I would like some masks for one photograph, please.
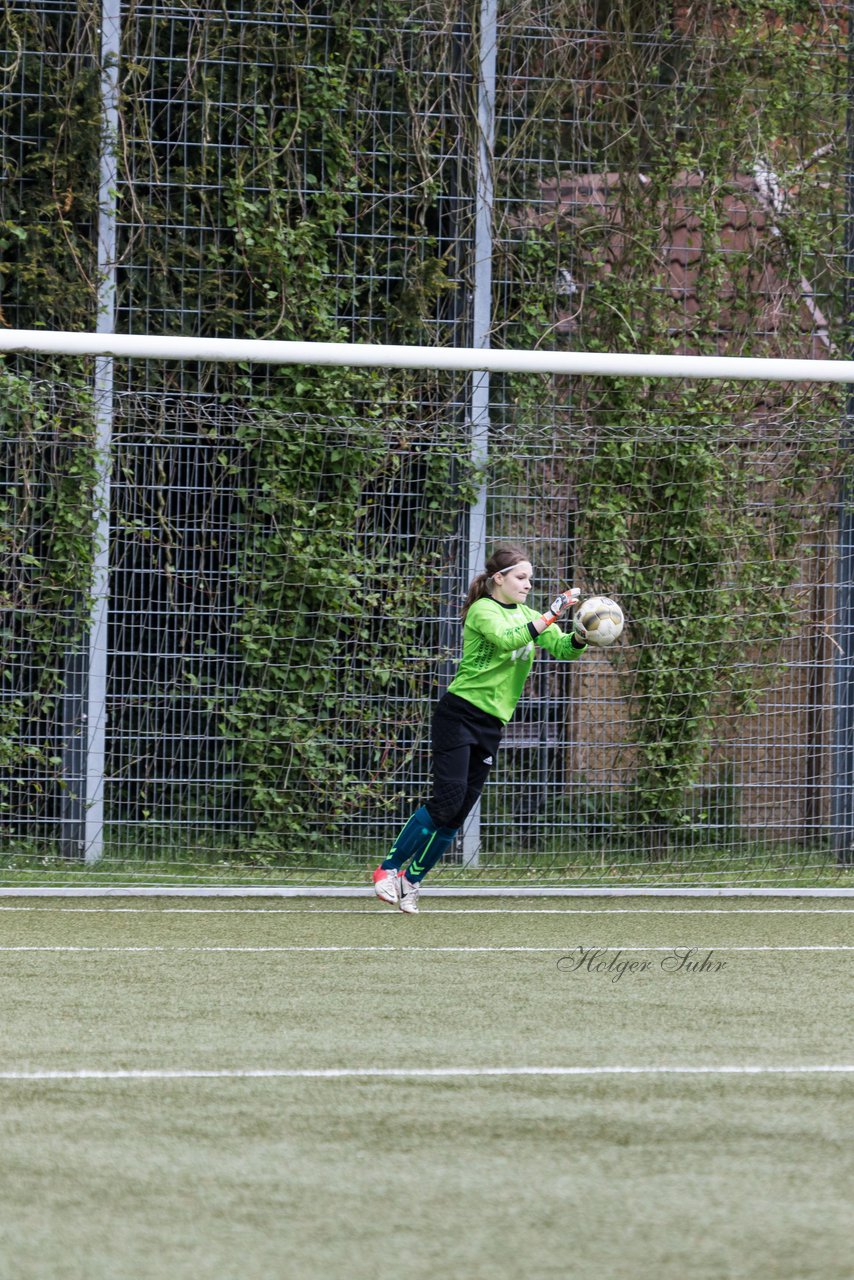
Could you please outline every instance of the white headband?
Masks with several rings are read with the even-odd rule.
[[[501,569],[499,569],[489,576],[491,581],[498,573],[503,574],[507,573],[525,561],[521,562],[516,562]]]

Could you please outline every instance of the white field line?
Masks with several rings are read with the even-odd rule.
[[[789,899],[854,898],[854,887],[803,887],[677,886],[521,887],[485,885],[474,887],[426,886],[422,891],[425,898],[437,899],[480,898],[550,899],[683,898],[760,898]],[[0,886],[0,898],[42,898],[91,899],[132,897],[163,898],[322,899],[375,898],[371,885],[295,887],[275,887],[204,885],[129,885],[115,884],[107,886]]]
[[[466,1067],[408,1068],[319,1068],[291,1069],[287,1068],[189,1069],[56,1070],[0,1071],[0,1082],[136,1081],[277,1079],[288,1080],[393,1079],[429,1080],[436,1079],[513,1077],[597,1077],[620,1076],[776,1076],[841,1075],[854,1073],[853,1064],[773,1065],[737,1065],[661,1066],[663,1065]]]
[[[555,953],[565,955],[579,946],[538,946],[371,945],[367,946],[349,945],[204,946],[160,945],[149,946],[69,945],[13,945],[0,947],[0,953],[95,953],[142,954],[196,954],[219,953],[242,954],[339,953],[451,953],[455,954],[538,953]],[[818,952],[854,952],[854,944],[800,945],[727,946],[714,943],[688,944],[683,942],[672,946],[584,945],[584,952],[609,953],[669,953],[691,951],[705,951],[741,953]]]
[[[760,908],[756,907],[709,908],[624,908],[620,907],[590,908],[524,908],[508,907],[486,908],[438,908],[430,906],[429,916],[501,915],[566,916],[593,915],[783,915],[854,915],[854,907],[803,908],[799,907]],[[122,907],[0,906],[0,912],[68,913],[77,914],[141,914],[164,915],[170,914],[293,915],[309,916],[330,914],[392,920],[399,920],[399,915],[378,907],[305,907],[289,908],[267,907],[221,907],[213,908],[191,907]]]

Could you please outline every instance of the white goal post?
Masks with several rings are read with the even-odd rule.
[[[90,667],[84,706],[88,736],[85,785],[80,808],[86,831],[82,843],[85,862],[91,866],[102,861],[104,840],[104,776],[106,717],[106,667],[110,523],[109,483],[112,418],[112,368],[115,360],[214,363],[263,366],[291,366],[436,371],[483,374],[478,410],[468,420],[472,453],[482,462],[489,451],[489,374],[541,375],[562,378],[582,377],[826,384],[854,386],[854,360],[683,355],[625,352],[510,350],[482,346],[464,347],[192,337],[15,329],[0,329],[0,356],[91,358],[109,375],[96,382],[96,399],[99,403],[97,468],[103,482],[96,495],[94,611],[90,623],[90,646],[99,663]],[[479,524],[472,513],[469,556],[471,563],[482,561],[486,503],[483,490]],[[702,889],[658,889],[662,893],[724,893],[728,888],[708,886]],[[477,866],[477,853],[469,854],[463,841],[463,867]],[[346,894],[367,891],[326,887],[307,891]],[[609,889],[552,890],[556,892],[604,893]],[[835,893],[841,890],[789,890],[793,892]],[[612,892],[650,892],[624,886]],[[466,887],[433,892],[478,892]],[[506,893],[526,892],[517,886]],[[732,892],[768,892],[755,889]],[[484,435],[478,444],[476,430]]]

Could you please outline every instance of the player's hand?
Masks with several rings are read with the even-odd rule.
[[[573,621],[573,631],[580,639],[586,643],[588,642],[588,634],[587,630],[581,621],[579,615],[575,614]]]
[[[548,611],[554,618],[558,618],[565,612],[577,603],[580,597],[580,590],[577,588],[572,588],[567,591],[557,596],[550,605]]]

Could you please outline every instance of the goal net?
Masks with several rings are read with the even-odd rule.
[[[494,364],[484,411],[472,414],[472,368],[375,368],[252,360],[116,357],[105,384],[89,355],[53,354],[47,334],[41,351],[9,356],[1,368],[4,496],[0,525],[5,643],[0,718],[0,879],[312,886],[364,884],[409,814],[429,793],[429,716],[461,653],[460,601],[489,547],[521,542],[535,565],[534,602],[545,604],[564,583],[618,598],[628,621],[621,642],[568,665],[541,654],[478,810],[433,878],[434,885],[819,885],[843,878],[852,858],[852,806],[850,452],[843,386],[790,371],[745,379],[734,361],[717,377],[534,374]]]

